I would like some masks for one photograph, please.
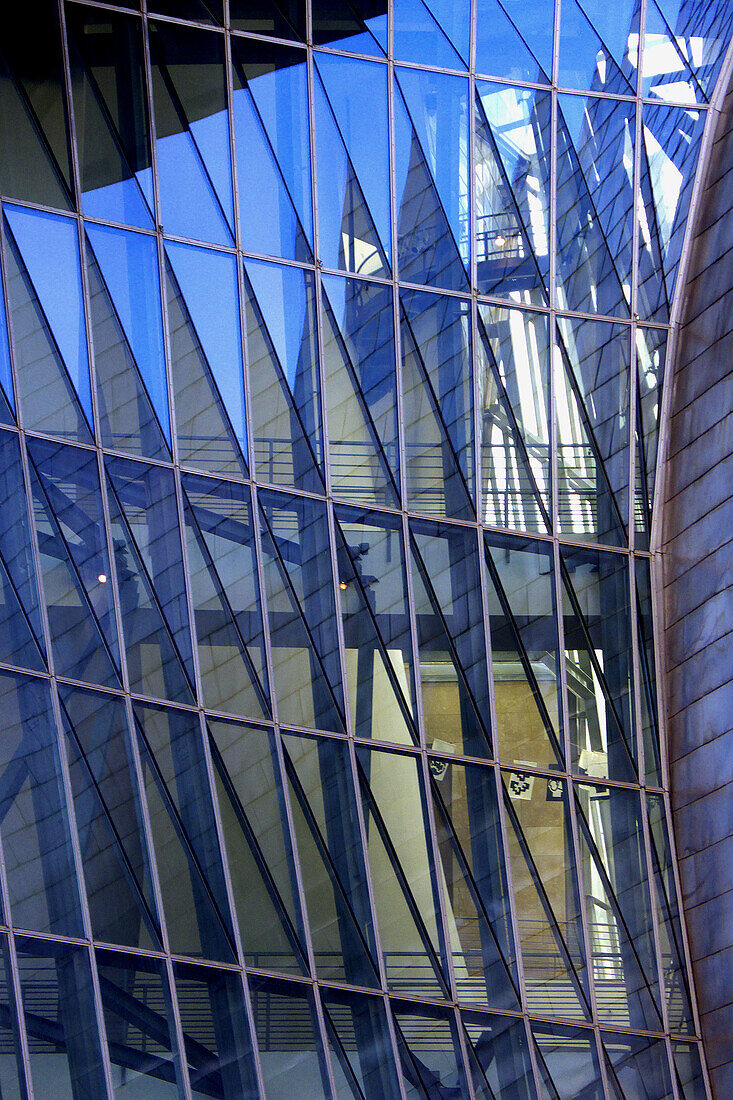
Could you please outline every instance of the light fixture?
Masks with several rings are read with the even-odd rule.
[[[107,575],[101,572],[98,576],[98,582],[104,585],[107,581]]]

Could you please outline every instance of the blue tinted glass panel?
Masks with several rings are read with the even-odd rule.
[[[465,69],[468,56],[468,37],[470,18],[469,4],[453,4],[438,0],[394,0],[394,53],[398,60],[415,62],[419,64],[434,64],[446,69]],[[451,41],[446,29],[446,24],[454,23],[453,29],[458,32],[459,46],[463,51],[462,57]]]

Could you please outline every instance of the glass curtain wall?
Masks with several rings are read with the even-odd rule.
[[[680,913],[655,678],[650,541],[658,426],[670,313],[702,135],[733,20],[730,0],[146,0],[28,0],[2,15],[0,81],[0,1093],[6,1098],[287,1100],[295,1091],[314,1100],[704,1100],[708,1095]]]

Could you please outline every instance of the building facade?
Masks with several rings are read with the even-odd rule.
[[[682,786],[697,733],[681,623],[690,609],[674,563],[664,604],[659,550],[695,524],[679,510],[684,485],[659,457],[692,446],[700,433],[668,380],[680,354],[694,363],[695,302],[718,303],[716,275],[695,283],[724,245],[693,249],[693,224],[710,163],[724,179],[731,0],[201,0],[25,0],[0,30],[0,975],[0,1097],[303,1100],[696,1100],[725,1095],[725,1019],[700,986],[704,960],[729,959],[731,934],[707,946],[685,926],[695,866],[675,855],[669,759]],[[674,793],[674,823],[691,858],[709,846],[685,833],[695,799]],[[695,901],[698,930],[711,918],[713,896]]]

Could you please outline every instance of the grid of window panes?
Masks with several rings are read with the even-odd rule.
[[[264,1099],[703,1100],[706,1094],[678,900],[657,716],[649,548],[659,402],[673,293],[703,128],[733,20],[724,0],[397,0],[141,0],[25,0],[3,15],[0,36],[0,664],[0,1091],[3,1097]]]

